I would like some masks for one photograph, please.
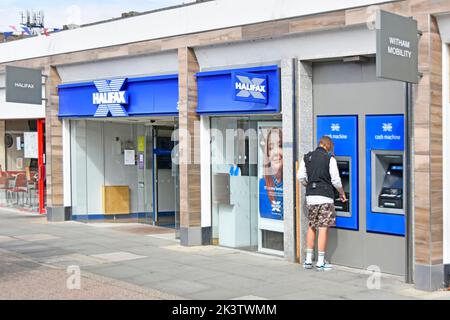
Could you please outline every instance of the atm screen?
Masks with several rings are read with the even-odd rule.
[[[379,206],[386,208],[394,208],[399,209],[403,208],[403,165],[400,163],[391,163],[386,170],[381,191],[379,198]]]
[[[403,189],[403,166],[400,164],[390,164],[385,176],[383,184],[383,188],[388,188]]]

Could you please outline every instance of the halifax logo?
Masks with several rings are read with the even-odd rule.
[[[232,80],[233,96],[234,100],[249,102],[263,103],[267,104],[268,100],[268,96],[267,75],[262,75],[253,73],[237,72],[232,73]]]
[[[124,105],[128,104],[128,95],[126,91],[121,91],[124,86],[127,79],[122,77],[121,79],[105,80],[98,80],[93,82],[98,92],[93,93],[93,104],[99,105],[93,117],[107,117],[110,112],[112,117],[125,117],[129,115],[123,106]]]

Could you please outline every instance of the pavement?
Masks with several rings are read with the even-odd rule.
[[[425,292],[414,289],[413,285],[404,283],[403,278],[385,274],[380,275],[379,286],[374,285],[372,274],[366,271],[336,266],[334,270],[326,272],[302,269],[299,264],[287,262],[282,258],[215,246],[184,247],[180,245],[172,230],[134,223],[113,223],[47,222],[46,216],[1,208],[0,213],[0,299],[161,299],[166,300],[183,299],[206,300],[226,299],[249,300],[280,299],[358,299],[367,300],[390,299],[396,300],[411,299],[450,299],[450,291]]]

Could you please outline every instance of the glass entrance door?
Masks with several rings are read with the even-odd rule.
[[[153,173],[152,169],[153,165],[153,128],[150,126],[145,126],[144,132],[144,136],[138,138],[138,148],[142,153],[138,152],[138,170],[143,170],[144,196],[143,194],[144,208],[144,212],[140,215],[139,220],[140,223],[153,224],[154,220],[153,215]]]
[[[177,203],[175,189],[176,191],[176,177],[173,173],[174,169],[171,155],[174,145],[172,139],[173,127],[165,126],[155,126],[153,129],[153,156],[152,167],[153,191],[152,195],[153,205],[153,224],[166,227],[175,228],[175,216]]]

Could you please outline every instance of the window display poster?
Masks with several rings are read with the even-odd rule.
[[[124,150],[124,165],[135,165],[135,150]]]
[[[283,220],[283,151],[282,130],[281,123],[276,125],[272,122],[265,125],[258,125],[258,132],[259,147],[258,168],[259,192],[259,213],[261,218]]]
[[[24,132],[24,158],[30,158],[37,159],[38,157],[38,136],[37,132]]]

